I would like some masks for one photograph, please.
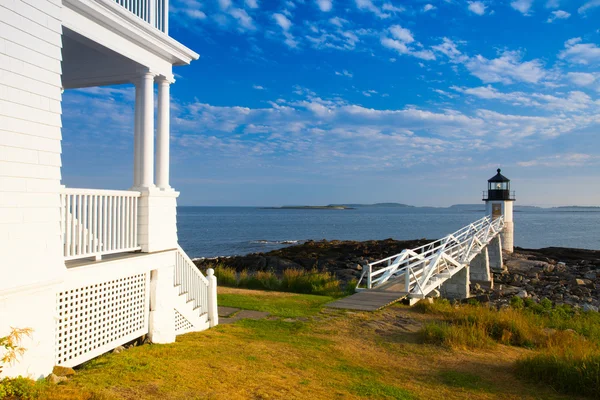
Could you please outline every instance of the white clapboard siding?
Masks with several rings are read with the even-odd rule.
[[[60,231],[61,127],[61,110],[62,2],[58,0],[0,0],[0,273],[3,277],[0,281],[0,294],[22,287],[31,287],[60,279],[64,271]],[[3,324],[12,322],[3,317],[0,323],[0,337],[5,328]],[[0,314],[10,316],[0,302]]]
[[[7,18],[5,20],[8,25],[27,33],[50,44],[61,47],[61,36],[60,32],[54,31],[45,25],[42,25],[6,7],[0,6],[0,12],[5,13]]]

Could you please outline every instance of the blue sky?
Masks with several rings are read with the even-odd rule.
[[[189,66],[174,68],[177,81],[172,87],[171,183],[181,194],[179,205],[262,205],[394,202],[440,206],[462,203],[477,203],[489,177],[499,165],[517,193],[518,204],[551,205],[600,205],[600,0],[429,1],[355,0],[170,0],[170,35],[202,56]],[[63,107],[63,182],[66,186],[125,189],[131,186],[134,89],[126,85],[65,91]]]

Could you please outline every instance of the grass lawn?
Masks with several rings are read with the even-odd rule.
[[[475,351],[447,349],[436,345],[422,344],[417,330],[440,317],[400,305],[396,305],[375,313],[351,312],[322,308],[331,298],[319,296],[220,288],[219,305],[270,312],[272,317],[260,320],[244,320],[205,331],[179,336],[174,344],[141,346],[116,354],[108,354],[91,361],[66,383],[50,389],[43,395],[49,399],[372,399],[564,399],[574,397],[560,396],[546,386],[531,384],[514,376],[514,361],[532,350],[502,345]]]

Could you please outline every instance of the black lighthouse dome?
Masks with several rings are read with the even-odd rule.
[[[499,167],[497,170],[497,174],[488,180],[488,189],[487,193],[484,192],[483,200],[486,201],[493,200],[514,201],[515,199],[514,192],[510,193],[510,180],[501,174],[501,170]]]

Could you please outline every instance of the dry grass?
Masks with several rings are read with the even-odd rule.
[[[207,331],[182,335],[175,344],[142,346],[117,354],[108,354],[89,363],[65,385],[61,385],[46,393],[47,399],[371,399],[566,399],[550,389],[515,379],[513,372],[514,362],[524,355],[531,354],[530,350],[502,345],[480,350],[452,350],[420,342],[419,329],[430,322],[441,320],[441,316],[397,305],[376,313],[348,312],[321,308],[324,300],[314,296],[220,288],[222,306],[246,300],[247,309],[270,303],[277,317],[261,320],[243,320],[231,325],[222,325]]]

